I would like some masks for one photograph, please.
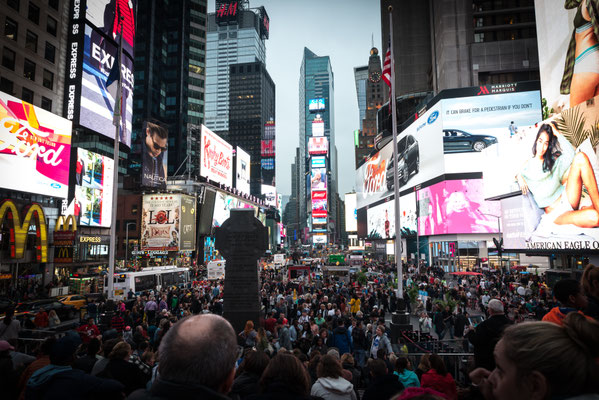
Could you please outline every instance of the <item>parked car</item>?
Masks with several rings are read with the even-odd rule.
[[[400,139],[398,143],[398,167],[394,168],[393,156],[387,165],[386,182],[388,190],[392,190],[394,183],[394,171],[398,170],[398,178],[400,186],[402,186],[408,182],[412,174],[417,174],[419,171],[419,148],[417,140],[411,135],[407,135]]]
[[[78,310],[87,305],[87,300],[85,296],[76,294],[77,295],[69,295],[58,299],[61,303],[66,304],[72,305]]]
[[[51,309],[55,310],[60,320],[63,321],[74,319],[77,315],[77,309],[72,305],[68,304],[64,304],[55,299],[46,299],[42,300],[37,300],[21,303],[16,306],[15,313],[27,313],[34,316],[42,307],[48,313]]]
[[[471,152],[479,152],[492,145],[497,143],[496,137],[487,135],[474,135],[461,130],[453,129],[443,129],[444,136],[443,139],[444,153]]]

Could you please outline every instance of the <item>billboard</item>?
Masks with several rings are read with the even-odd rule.
[[[327,186],[327,168],[315,168],[311,170],[310,185],[312,191],[321,190],[325,190],[326,192]]]
[[[162,189],[166,189],[167,175],[167,163],[168,153],[167,149],[168,139],[168,130],[162,125],[153,122],[145,121],[143,127],[143,134],[141,138],[142,144],[142,154],[141,185],[147,187],[153,187]]]
[[[391,239],[396,236],[395,223],[395,205],[392,196],[388,200],[378,205],[368,207],[367,214],[367,226],[368,230],[367,237],[374,239]],[[402,235],[412,234],[416,233],[417,216],[416,203],[416,193],[413,192],[400,198],[400,222],[402,229]]]
[[[229,218],[231,209],[242,208],[254,208],[256,217],[258,218],[258,209],[257,207],[245,202],[238,198],[225,193],[226,192],[217,191],[215,201],[213,214],[212,227],[219,227]]]
[[[238,13],[243,10],[243,1],[221,1],[217,3],[215,8],[216,20],[216,24],[227,24],[233,21],[236,21]]]
[[[357,220],[356,197],[356,193],[347,193],[344,200],[345,202],[345,223],[347,232],[357,232]]]
[[[308,107],[309,111],[313,112],[323,110],[325,109],[325,99],[323,98],[316,98],[312,99],[309,99],[308,103]]]
[[[270,158],[262,158],[261,163],[261,173],[262,183],[271,186],[275,186],[275,158],[274,157]]]
[[[196,219],[197,213],[196,200],[194,196],[181,195],[181,210],[180,233],[180,245],[179,250],[184,251],[191,251],[195,250],[196,238]]]
[[[320,137],[324,136],[325,131],[325,127],[324,122],[321,118],[316,118],[312,123],[312,136],[315,137]]]
[[[325,210],[312,210],[312,214],[313,218],[327,218],[327,211]]]
[[[72,123],[65,119],[4,93],[0,91],[0,167],[3,172],[0,177],[0,187],[62,198],[67,198],[68,194]]]
[[[499,233],[498,219],[501,215],[501,208],[499,202],[484,200],[482,179],[464,179],[443,181],[418,191],[417,198],[419,210],[418,227],[418,234],[423,235],[454,234],[487,233]]]
[[[16,205],[12,200],[2,200],[0,203],[0,221],[6,221],[9,233],[10,253],[10,258],[17,259],[22,259],[25,255],[25,251],[30,233],[35,232],[35,236],[34,247],[36,251],[36,261],[43,263],[48,262],[47,254],[48,250],[47,228],[44,210],[40,204],[36,203],[29,204],[24,207],[21,214]]]
[[[148,250],[178,251],[180,244],[180,232],[179,228],[181,207],[181,195],[165,194],[143,195],[142,217],[141,226],[141,250]]]
[[[328,154],[328,138],[324,137],[310,137],[308,143],[308,151],[310,155],[324,155]]]
[[[311,159],[311,168],[326,168],[326,157],[322,156],[313,156]]]
[[[266,205],[276,207],[277,205],[277,199],[276,188],[275,186],[262,184],[261,187],[261,193],[264,197]]]
[[[312,234],[313,244],[326,244],[327,242],[327,235],[325,234]]]
[[[264,157],[274,157],[275,153],[275,141],[271,139],[267,140],[261,140],[261,156]]]
[[[122,1],[112,0],[81,0],[81,10],[86,10],[86,19],[98,29],[102,31],[106,36],[112,39],[117,43],[119,42],[119,36],[122,32],[123,38],[123,50],[131,56],[134,56],[135,30],[135,19],[137,0]]]
[[[236,173],[235,188],[242,192],[246,194],[250,194],[250,182],[251,156],[240,147],[238,145],[236,148]]]
[[[86,24],[85,31],[81,85],[81,96],[79,100],[79,119],[74,121],[83,126],[111,138],[115,138],[115,127],[112,125],[117,87],[116,81],[107,88],[107,80],[114,63],[118,62],[118,50],[117,46],[91,27]],[[120,141],[127,146],[131,147],[131,125],[133,89],[134,83],[132,58],[123,53],[121,68],[123,104],[121,108],[122,116],[122,123],[120,131]]]
[[[110,158],[94,153],[82,148],[77,148],[77,159],[75,165],[75,180],[74,195],[71,204],[66,212],[79,218],[79,223],[84,226],[105,227],[111,227],[112,215],[114,161]]]
[[[325,217],[314,217],[313,215],[312,220],[312,224],[315,225],[326,225],[327,223],[327,218]]]
[[[215,182],[224,184],[232,188],[232,180],[233,176],[232,167],[232,146],[202,124],[201,129],[201,139],[202,153],[200,169],[200,175]]]
[[[394,191],[394,170],[398,171],[399,188],[402,190],[419,185],[444,174],[445,170],[443,159],[443,142],[441,138],[442,124],[440,119],[442,108],[438,102],[422,116],[415,121],[398,135],[398,155],[399,163],[398,168],[393,168],[393,149],[391,141],[378,152],[367,160],[356,172],[357,204],[358,209],[393,195]]]
[[[263,139],[270,139],[274,140],[276,131],[275,130],[275,122],[271,120],[269,121],[265,122]]]

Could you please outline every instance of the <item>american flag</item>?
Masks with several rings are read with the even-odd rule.
[[[391,76],[392,61],[391,52],[391,44],[389,40],[388,49],[386,53],[382,71],[382,79],[389,87],[389,107],[391,108],[392,87]]]

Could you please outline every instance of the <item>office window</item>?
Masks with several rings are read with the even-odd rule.
[[[22,97],[21,95],[22,100],[32,104],[34,95],[33,91],[23,87],[22,90]]]
[[[49,16],[47,18],[47,32],[55,36],[57,35],[57,21],[53,18]]]
[[[52,110],[52,100],[42,96],[41,104],[41,108],[51,112]]]
[[[15,67],[15,63],[16,53],[8,48],[4,46],[2,60],[2,65],[7,68],[14,71]]]
[[[40,8],[31,2],[29,2],[28,15],[28,19],[33,22],[37,24],[39,24],[40,12]]]
[[[27,59],[25,59],[23,72],[23,76],[28,79],[35,81],[36,68],[36,64],[33,62]]]
[[[34,52],[35,54],[37,51],[38,36],[34,33],[28,30],[27,29],[26,37],[25,48]]]
[[[0,78],[0,91],[7,93],[12,95],[14,87],[13,82],[5,78]]]
[[[53,63],[55,62],[55,54],[56,50],[55,46],[48,42],[46,42],[45,49],[45,59]]]
[[[43,75],[43,86],[51,90],[53,90],[53,86],[54,74],[51,72],[45,69],[44,68]]]
[[[15,41],[17,40],[18,32],[18,23],[13,20],[7,17],[5,21],[5,25],[4,34],[7,38]]]
[[[48,3],[51,8],[58,11],[59,7],[59,0],[48,0]]]
[[[7,2],[8,6],[18,11],[20,10],[20,0],[7,0]]]

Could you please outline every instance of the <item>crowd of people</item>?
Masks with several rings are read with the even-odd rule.
[[[318,267],[292,281],[276,270],[261,271],[261,320],[248,322],[236,332],[224,318],[223,281],[196,281],[185,287],[158,288],[141,293],[129,292],[122,301],[102,300],[89,302],[85,319],[78,328],[40,341],[37,347],[24,352],[18,335],[22,324],[9,309],[0,325],[0,384],[6,399],[59,399],[107,398],[152,399],[196,398],[225,399],[367,399],[552,399],[556,398],[599,399],[599,322],[599,267],[587,266],[581,282],[566,278],[549,287],[540,276],[529,274],[491,272],[480,275],[465,275],[454,279],[439,269],[406,267],[403,298],[397,299],[394,284],[393,266],[373,263],[363,268],[370,281],[354,276],[347,280],[319,276]],[[449,335],[467,353],[473,352],[470,375],[465,381],[454,376],[443,356],[421,347],[420,339],[446,341]],[[391,334],[390,314],[405,307],[417,324],[416,335]],[[40,316],[40,328],[48,328],[51,318]],[[472,315],[485,315],[484,321],[474,325]],[[413,344],[423,356],[412,356]]]

